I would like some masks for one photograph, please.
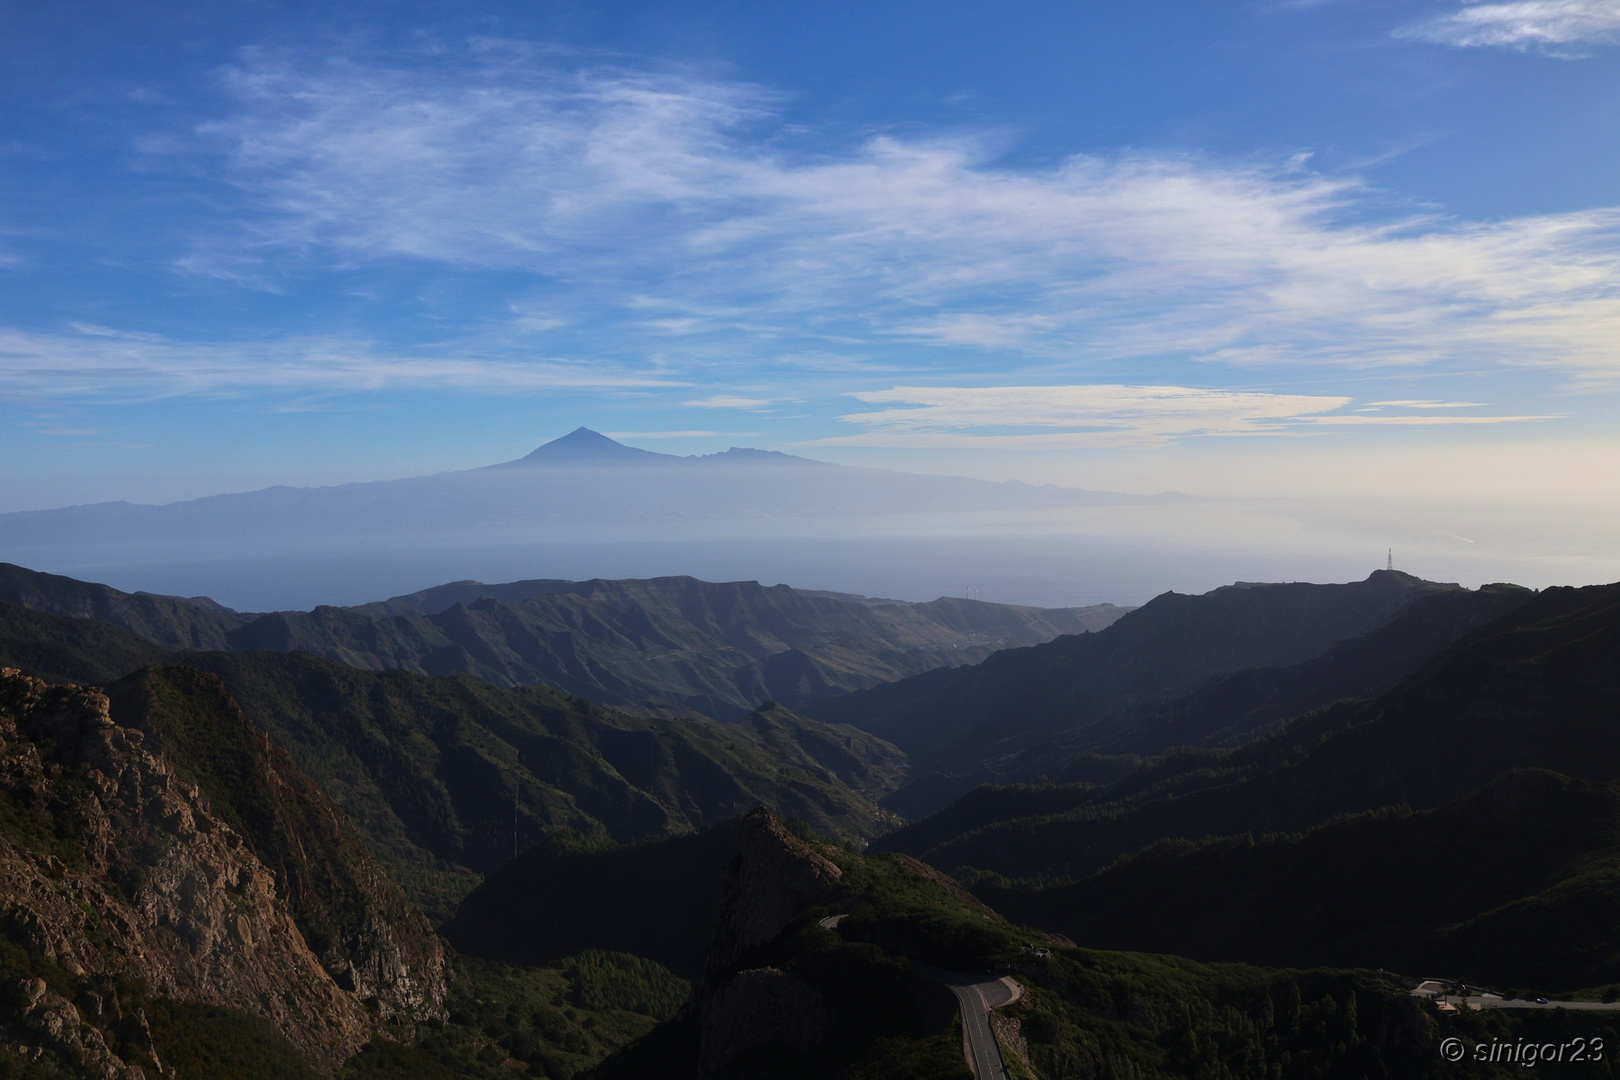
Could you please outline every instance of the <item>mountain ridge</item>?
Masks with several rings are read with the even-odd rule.
[[[503,468],[519,466],[530,467],[558,462],[575,463],[641,463],[662,460],[680,460],[674,455],[668,455],[627,446],[581,425],[568,434],[543,444],[522,458],[490,467]]]
[[[971,770],[1025,749],[1053,731],[1098,725],[1099,733],[1125,727],[1146,707],[1195,689],[1211,676],[1254,666],[1299,663],[1320,654],[1337,641],[1356,636],[1392,618],[1419,595],[1460,590],[1460,586],[1428,582],[1399,572],[1378,570],[1362,581],[1343,584],[1239,583],[1196,596],[1165,592],[1095,634],[1061,637],[1040,645],[1002,651],[975,665],[934,671],[811,704],[810,714],[876,732],[907,749],[920,768]]]
[[[485,1080],[525,1073],[604,1080],[691,1076],[911,1080],[964,1074],[950,996],[921,966],[1016,977],[1026,994],[988,1018],[1011,1076],[1442,1076],[1441,1036],[1544,1042],[1619,1035],[1606,1014],[1549,1009],[1444,1015],[1409,994],[1413,980],[1355,965],[1594,999],[1620,994],[1620,736],[1611,720],[1620,689],[1620,587],[1466,590],[1397,578],[1339,586],[1245,585],[1161,602],[1110,661],[1087,727],[1035,725],[998,768],[1049,769],[1064,782],[977,787],[952,807],[960,829],[914,856],[862,844],[894,820],[877,806],[909,770],[905,753],[875,735],[764,703],[735,723],[638,718],[542,687],[504,689],[472,677],[367,671],[301,652],[164,650],[122,626],[0,602],[0,667],[20,656],[103,690],[0,677],[0,798],[0,907],[24,897],[37,918],[0,918],[0,1071],[35,1080],[29,1060],[123,1080],[173,1067],[178,1080],[297,1078]],[[99,612],[189,635],[220,613],[175,597],[137,597],[88,587]],[[463,620],[506,616],[496,597],[395,597]],[[678,578],[664,587],[711,612],[771,590],[705,591]],[[434,937],[406,893],[479,959],[446,951],[442,978],[433,974]],[[806,649],[771,654],[799,679],[817,674]],[[593,582],[541,596],[600,599],[625,583]],[[919,606],[846,602],[874,620]],[[150,971],[109,959],[143,949]]]
[[[1490,615],[1385,690],[1326,703],[1228,742],[1171,748],[1103,781],[979,787],[942,812],[881,838],[873,847],[906,850],[972,881],[975,893],[1018,919],[1107,947],[1175,952],[1201,959],[1287,965],[1417,965],[1458,970],[1487,983],[1578,990],[1620,982],[1620,956],[1609,937],[1620,903],[1613,858],[1620,849],[1620,742],[1611,719],[1620,684],[1620,585],[1528,591],[1498,587],[1473,594]],[[1449,603],[1454,598],[1433,594],[1417,604]]]
[[[733,446],[722,452],[702,455],[672,455],[629,446],[581,425],[568,434],[542,444],[528,454],[514,460],[483,467],[489,469],[528,468],[558,465],[587,465],[600,466],[654,464],[732,463],[741,461],[837,467],[828,463],[775,451]]]
[[[743,582],[707,583],[691,577],[584,581],[538,579],[494,585],[470,581],[451,583],[356,607],[245,614],[181,598],[135,594],[0,563],[0,601],[120,625],[170,649],[304,651],[370,670],[404,669],[423,674],[466,673],[505,687],[543,682],[609,705],[656,715],[701,715],[736,720],[767,699],[799,707],[818,693],[841,692],[937,666],[973,662],[1005,644],[1022,644],[1105,626],[1124,610],[1110,605],[1071,609],[1041,609],[948,598],[922,603],[888,602]]]
[[[267,734],[354,821],[371,850],[420,906],[439,919],[486,872],[555,829],[572,829],[628,841],[687,831],[764,802],[803,818],[827,835],[859,839],[876,834],[890,816],[875,804],[905,773],[905,755],[864,732],[808,720],[778,706],[763,707],[738,722],[656,720],[617,712],[544,686],[500,688],[464,675],[429,677],[402,671],[370,672],[302,653],[197,651],[147,656],[133,632],[82,619],[31,612],[0,601],[0,664],[41,660],[57,679],[79,682],[153,679],[169,683],[216,678],[257,730]],[[110,646],[151,675],[114,670],[104,659]]]

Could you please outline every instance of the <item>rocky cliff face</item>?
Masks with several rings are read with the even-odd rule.
[[[154,1047],[144,1014],[137,1012],[130,1016],[106,1015],[107,1003],[117,1003],[117,995],[94,999],[94,1005],[82,1010],[74,1002],[53,991],[43,978],[24,978],[14,984],[0,1033],[0,1045],[34,1065],[48,1061],[67,1066],[77,1075],[98,1080],[146,1080],[149,1071],[161,1077],[165,1070]],[[132,1032],[133,1038],[125,1038],[121,1056],[112,1049],[115,1036],[90,1022],[95,1019],[111,1019]]]
[[[360,1000],[337,985],[307,943],[273,874],[239,832],[217,814],[197,786],[184,781],[143,730],[115,724],[105,694],[74,686],[55,686],[0,670],[0,935],[9,954],[39,957],[53,975],[14,982],[9,1002],[0,1002],[0,1041],[27,1058],[50,1055],[86,1077],[148,1076],[155,1062],[141,1052],[141,1018],[121,1015],[116,984],[140,984],[153,996],[234,1008],[265,1017],[323,1066],[333,1069],[373,1034],[376,1019]]]
[[[759,807],[746,815],[741,822],[739,851],[728,868],[723,886],[720,913],[706,966],[712,972],[732,967],[748,950],[773,940],[803,908],[825,902],[836,894],[842,873],[838,867],[790,834],[768,810]]]
[[[146,733],[146,747],[169,760],[183,780],[196,784],[215,812],[240,834],[254,855],[275,875],[279,895],[285,900],[307,942],[338,985],[366,1003],[384,1019],[419,1020],[443,1014],[444,949],[427,919],[383,872],[338,806],[241,712],[218,677],[182,666],[140,671],[106,687],[114,722]]]
[[[808,906],[828,903],[838,895],[842,870],[789,833],[769,811],[759,807],[742,818],[738,852],[726,871],[718,920],[708,957],[706,977],[693,999],[700,1030],[700,1077],[718,1076],[737,1054],[766,1043],[783,1043],[804,1050],[825,1036],[829,1009],[819,993],[793,976],[772,966],[736,970],[750,951],[775,940],[799,913]]]

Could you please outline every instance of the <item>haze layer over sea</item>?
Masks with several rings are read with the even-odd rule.
[[[751,580],[909,600],[955,595],[1038,606],[1141,603],[1165,590],[1198,593],[1235,580],[1358,580],[1393,556],[1397,567],[1428,579],[1473,584],[1506,580],[1536,586],[1620,579],[1620,547],[1600,520],[1583,529],[1567,517],[1460,503],[1231,498],[1127,494],[849,467],[754,450],[682,458],[637,450],[582,429],[516,461],[477,470],[324,488],[280,487],[158,506],[111,503],[0,515],[0,559],[125,589],[211,597],[241,611],[365,603],[454,580],[582,579],[690,575],[710,580]]]

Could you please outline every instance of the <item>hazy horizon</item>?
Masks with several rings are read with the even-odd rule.
[[[867,491],[852,511],[829,489],[801,514],[766,483],[692,514],[647,507],[670,495],[649,483],[574,517],[514,502],[516,524],[425,501],[410,530],[365,552],[321,523],[349,509],[312,501],[274,544],[275,517],[115,546],[63,533],[0,541],[0,558],[134,588],[204,592],[254,606],[350,601],[459,578],[689,573],[919,598],[974,586],[1016,602],[1140,601],[1165,588],[1205,589],[1239,577],[1346,579],[1385,561],[1438,580],[1573,584],[1620,580],[1620,148],[1612,134],[1620,18],[1610,0],[1554,2],[1099,6],[737,5],[701,1],[328,7],[287,0],[207,12],[165,1],[136,10],[95,1],[13,11],[0,51],[0,411],[0,516],[116,500],[158,505],[228,493],[419,478],[512,460],[582,424],[634,447],[692,456],[743,446],[925,477],[978,480],[1188,499],[1155,504],[977,507],[967,486],[939,505]]]
[[[240,611],[307,610],[320,605],[353,606],[460,580],[478,580],[490,585],[542,577],[575,580],[690,576],[709,581],[747,580],[914,602],[973,593],[974,600],[1042,607],[1079,607],[1107,603],[1133,607],[1165,591],[1200,593],[1241,580],[1357,581],[1384,564],[1358,566],[1353,557],[1281,560],[1203,549],[1158,548],[1145,560],[1137,543],[1092,543],[1016,538],[1010,541],[942,542],[936,538],[891,539],[590,544],[557,544],[504,548],[403,550],[305,557],[295,556],[125,564],[89,562],[29,567],[134,591],[210,598]],[[1416,568],[1396,566],[1424,577]]]
[[[1239,580],[1354,580],[1379,567],[1394,549],[1399,570],[1469,586],[1506,580],[1536,588],[1620,578],[1620,559],[1589,555],[1590,537],[1565,530],[1542,536],[1483,507],[1251,498],[1138,497],[956,481],[937,476],[710,458],[643,465],[570,462],[315,489],[284,488],[176,504],[132,517],[118,505],[65,512],[0,515],[0,557],[35,569],[105,582],[123,590],[207,596],[238,610],[302,609],[369,602],[456,580],[583,579],[689,575],[710,580],[749,580],[918,601],[952,594],[1033,606],[1137,605],[1164,591],[1202,592]]]

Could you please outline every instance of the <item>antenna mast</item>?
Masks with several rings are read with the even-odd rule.
[[[1388,549],[1387,558],[1386,570],[1393,571],[1393,566],[1392,549]]]

